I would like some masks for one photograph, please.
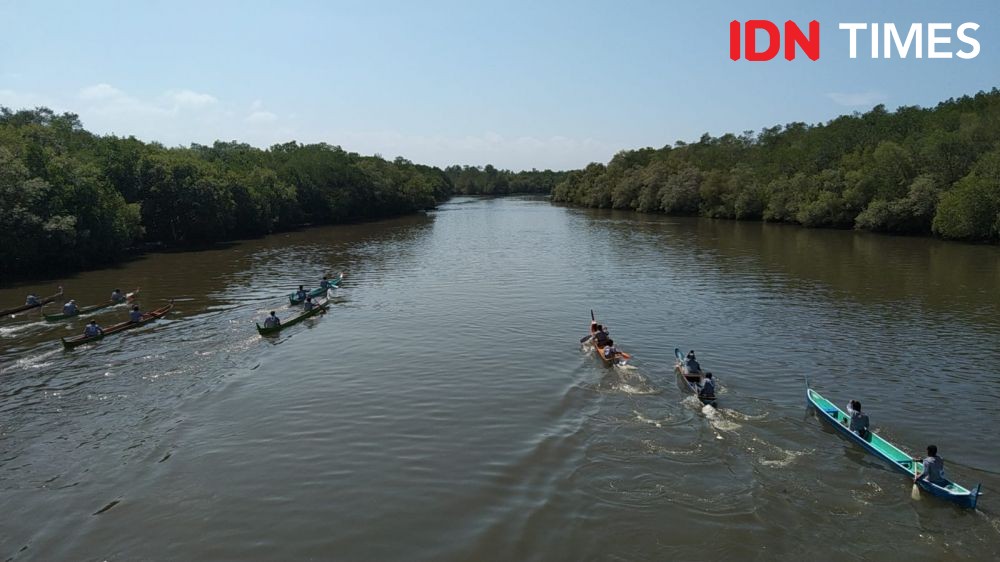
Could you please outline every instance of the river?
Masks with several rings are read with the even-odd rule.
[[[174,299],[175,308],[164,320],[66,352],[58,337],[80,333],[82,319],[46,324],[37,312],[0,320],[0,551],[3,560],[591,560],[802,559],[996,559],[1000,553],[1000,408],[1000,248],[862,233],[560,207],[538,198],[456,199],[427,214],[367,224],[314,228],[197,252],[151,254],[110,269],[0,290],[0,306],[14,306],[31,288],[47,294],[59,283],[82,305],[102,302],[113,288],[139,288],[144,310]],[[805,379],[837,404],[860,399],[876,431],[915,455],[936,442],[952,478],[970,487],[981,481],[985,492],[975,513],[929,497],[914,502],[907,480],[826,428],[805,409]],[[286,293],[338,270],[347,274],[329,312],[263,340],[253,327],[270,309],[288,317]],[[711,412],[680,391],[673,370],[673,348],[692,349],[720,383],[720,411]],[[606,368],[580,348],[593,310],[633,359],[632,369]],[[126,316],[119,307],[93,316],[106,326]]]

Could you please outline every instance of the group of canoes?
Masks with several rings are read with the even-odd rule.
[[[301,284],[297,290],[287,296],[292,306],[301,305],[302,311],[294,317],[282,321],[273,310],[262,325],[257,324],[258,332],[262,335],[274,334],[286,327],[296,324],[329,308],[329,299],[320,297],[327,294],[329,290],[339,286],[345,275],[341,273],[334,277],[323,276],[318,288],[307,290]],[[81,334],[61,339],[63,346],[68,349],[100,340],[107,336],[147,324],[165,316],[174,306],[171,302],[164,306],[144,313],[136,303],[131,306],[128,319],[104,328],[94,319],[85,325]],[[93,313],[116,306],[133,303],[140,289],[126,294],[116,287],[107,302],[81,307],[72,299],[65,301],[59,313],[43,314],[46,321],[55,322]],[[34,293],[29,294],[24,305],[0,311],[0,316],[12,315],[42,307],[59,299],[65,293],[60,286],[58,292],[50,296],[42,298]]]
[[[970,490],[944,477],[943,462],[934,444],[927,447],[927,457],[920,459],[914,458],[869,429],[868,415],[862,413],[860,402],[852,399],[846,413],[807,385],[807,403],[809,407],[819,413],[819,417],[836,429],[839,433],[890,465],[894,469],[913,478],[914,494],[919,494],[919,490],[955,503],[961,507],[975,509],[981,492],[981,484]],[[684,389],[695,394],[704,405],[717,407],[716,386],[712,372],[703,372],[693,350],[686,355],[675,347],[675,372]],[[591,310],[590,335],[582,339],[581,343],[592,345],[595,352],[606,365],[625,365],[631,359],[630,355],[618,349],[609,335],[607,327],[597,323]]]
[[[327,295],[329,290],[337,288],[343,280],[344,275],[342,272],[332,278],[324,275],[318,287],[311,290],[306,290],[303,285],[299,285],[298,290],[288,295],[290,306],[302,305],[302,311],[289,319],[281,320],[273,309],[266,318],[263,326],[257,323],[258,333],[263,336],[276,334],[286,327],[296,324],[308,318],[325,312],[329,307],[329,298],[318,298]]]

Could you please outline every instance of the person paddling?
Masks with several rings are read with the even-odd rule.
[[[299,285],[299,287],[295,294],[295,299],[298,301],[304,301],[307,297],[308,294],[303,285]]]
[[[609,334],[606,328],[600,324],[593,323],[592,328],[592,336],[594,341],[598,347],[603,347],[607,345],[610,340]]]
[[[72,299],[64,304],[63,309],[63,314],[67,316],[72,316],[78,314],[79,310],[75,302],[76,301]]]
[[[110,298],[111,302],[118,304],[125,302],[126,297],[120,289],[116,288],[112,293]]]
[[[716,398],[716,387],[712,372],[707,372],[703,382],[698,391],[698,397],[704,401],[714,401]]]
[[[333,286],[327,275],[324,275],[320,284],[320,288],[324,290],[329,290]]]
[[[84,334],[87,337],[95,337],[103,334],[103,329],[97,324],[96,320],[91,320],[89,324],[85,327]]]
[[[309,311],[313,309],[315,306],[311,296],[307,296],[303,304],[304,308],[305,311]]]
[[[701,373],[700,365],[696,359],[695,352],[694,350],[690,350],[687,355],[685,360],[687,369],[689,373]]]
[[[863,438],[868,438],[870,422],[867,414],[862,413],[860,400],[851,400],[847,408],[847,412],[850,416],[850,420],[849,429]]]
[[[40,304],[39,297],[33,293],[29,293],[26,298],[25,305],[36,306]]]
[[[949,483],[944,476],[944,462],[942,458],[938,456],[938,451],[936,445],[929,445],[927,448],[927,457],[922,460],[923,470],[920,475],[914,477],[914,483],[924,480],[939,486],[945,486]]]
[[[130,322],[136,323],[141,321],[143,316],[138,305],[134,305],[132,309],[129,314]]]
[[[275,311],[271,311],[269,316],[265,319],[264,326],[266,328],[274,328],[280,326],[280,319],[276,315]]]

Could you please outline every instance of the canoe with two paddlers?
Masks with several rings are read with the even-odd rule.
[[[165,306],[147,313],[143,314],[140,320],[135,322],[131,321],[122,322],[103,329],[102,333],[94,336],[81,335],[68,338],[62,338],[62,342],[65,348],[70,349],[82,345],[103,339],[106,336],[144,325],[154,321],[166,315],[173,307],[172,302]]]
[[[911,479],[923,473],[923,465],[920,459],[916,459],[872,431],[866,431],[864,437],[850,429],[850,416],[811,388],[807,388],[807,404],[816,411],[822,420],[837,430],[840,434],[887,463],[896,470],[905,474]],[[975,509],[980,494],[981,484],[971,491],[949,480],[936,484],[921,478],[917,483],[920,489],[934,496],[951,501],[962,507]]]
[[[314,298],[326,295],[329,289],[335,288],[339,286],[343,279],[345,273],[341,272],[335,277],[327,281],[327,287],[322,287],[315,288],[307,292],[306,295]],[[291,305],[301,304],[306,298],[300,298],[297,292],[288,295],[289,300]]]
[[[698,397],[702,404],[716,406],[717,400],[715,395],[707,396],[702,392],[705,382],[705,373],[692,355],[690,362],[679,348],[675,348],[675,372],[677,375],[682,389],[693,393]]]
[[[590,339],[595,352],[604,364],[609,366],[616,365],[625,365],[633,357],[629,354],[621,351],[619,351],[611,356],[605,356],[606,341],[610,341],[610,338],[602,337],[598,334],[598,326],[601,326],[596,322],[593,310],[591,310],[591,322],[589,326]],[[585,337],[583,341],[587,341],[588,337]]]
[[[296,324],[308,318],[319,314],[327,310],[329,306],[329,298],[317,303],[311,310],[305,311],[294,317],[275,326],[262,326],[257,322],[257,330],[261,336],[276,334],[285,328]]]
[[[36,302],[2,310],[0,310],[0,316],[15,314],[28,310],[39,307],[52,302],[63,295],[63,289],[60,285],[58,292],[50,296],[39,299]]]
[[[76,313],[72,314],[58,313],[60,314],[44,314],[45,321],[58,321],[82,315],[91,313],[121,304],[125,304],[131,302],[139,292],[139,287],[136,290],[125,295],[125,301],[118,301],[110,300],[106,303],[79,308]]]

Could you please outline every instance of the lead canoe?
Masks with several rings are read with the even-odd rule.
[[[304,312],[274,327],[265,327],[257,323],[257,329],[260,335],[264,336],[277,334],[284,328],[298,323],[308,318],[319,314],[326,311],[329,306],[329,300],[327,299],[315,305],[313,309]]]
[[[52,302],[63,295],[63,289],[60,285],[58,292],[52,295],[39,300],[36,304],[27,304],[12,308],[7,309],[0,311],[0,316],[17,314],[17,313],[39,307]]]
[[[76,336],[69,338],[62,338],[62,342],[65,348],[69,349],[92,342],[100,340],[109,335],[144,325],[154,321],[166,315],[173,307],[173,302],[160,308],[144,314],[138,322],[134,322],[128,321],[119,323],[104,329],[102,333],[96,336],[89,337],[85,335]]]
[[[705,372],[700,369],[696,372],[689,371],[685,356],[679,348],[675,348],[675,372],[680,380],[682,389],[689,391],[697,396],[702,403],[706,405],[717,406],[717,401],[715,397],[711,398],[704,398],[699,392],[704,383],[705,377]]]
[[[141,289],[137,288],[136,290],[126,295],[126,300],[122,302],[109,301],[107,303],[80,308],[76,314],[66,314],[62,313],[56,314],[45,314],[44,317],[46,321],[58,321],[94,312],[121,304],[125,304],[131,302]]]
[[[342,280],[344,275],[343,273],[340,273],[332,279],[328,280],[329,288],[324,288],[320,287],[310,290],[307,295],[314,298],[325,295],[329,289],[338,287]],[[288,295],[289,300],[292,305],[300,304],[305,300],[297,298],[296,292]]]
[[[605,357],[604,350],[606,346],[599,346],[596,339],[593,339],[592,342],[595,353],[605,365],[610,366],[615,364],[622,365],[626,365],[631,358],[630,354],[623,352],[619,352],[612,358]],[[596,331],[597,322],[593,318],[593,311],[592,314],[592,319],[589,328],[592,337]]]
[[[890,465],[894,469],[905,474],[911,479],[923,472],[923,463],[871,431],[864,437],[849,429],[850,418],[845,412],[810,388],[807,388],[807,404],[817,412],[822,420],[836,429],[840,434]],[[980,493],[981,483],[973,490],[969,490],[956,483],[946,480],[947,485],[937,485],[921,479],[918,484],[922,490],[934,496],[951,501],[964,508],[975,509]]]

